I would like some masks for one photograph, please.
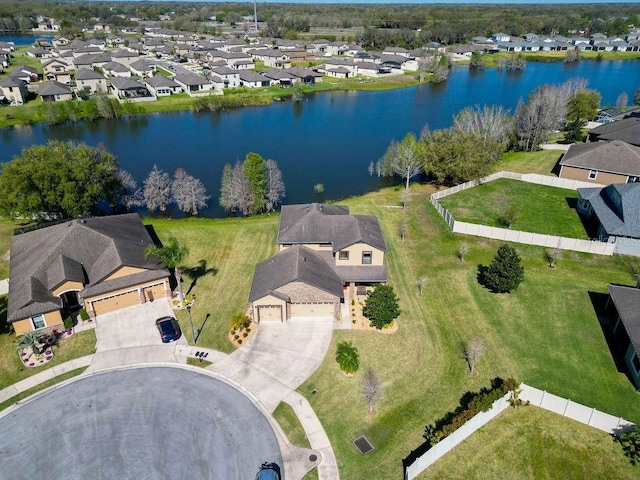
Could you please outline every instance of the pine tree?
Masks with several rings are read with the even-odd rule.
[[[521,264],[520,258],[514,248],[504,243],[498,250],[489,267],[484,275],[484,285],[495,293],[508,293],[516,289],[520,283],[524,280],[524,268]]]

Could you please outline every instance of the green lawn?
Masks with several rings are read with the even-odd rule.
[[[273,413],[273,416],[287,436],[289,440],[293,445],[304,448],[311,448],[303,428],[292,407],[282,401]],[[302,478],[304,480],[317,480],[318,476],[317,469],[315,468]]]
[[[544,175],[552,175],[552,171],[560,158],[564,152],[559,150],[542,150],[534,152],[517,152],[511,151],[504,154],[502,161],[495,166],[495,171],[504,170],[519,173],[536,173]]]
[[[40,367],[32,368],[25,367],[18,357],[15,347],[16,337],[6,322],[6,316],[7,296],[1,296],[0,301],[0,390],[17,382],[54,366],[76,358],[91,354],[95,352],[96,339],[94,330],[90,330],[76,334],[69,338],[61,340],[58,344],[53,347],[54,359]]]
[[[559,478],[567,480],[576,479],[606,479],[617,480],[638,478],[638,467],[632,466],[619,445],[606,433],[535,407],[524,407],[517,410],[509,409],[462,443],[417,477],[422,480],[448,478],[482,479]]]
[[[586,233],[575,207],[578,197],[577,191],[529,183],[521,181],[502,178],[457,193],[440,199],[440,204],[450,212],[456,220],[460,221],[497,227],[506,227],[501,218],[506,210],[515,209],[516,217],[510,229],[545,234],[549,234],[573,238],[586,238]]]

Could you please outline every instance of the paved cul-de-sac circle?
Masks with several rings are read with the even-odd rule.
[[[155,367],[113,371],[79,379],[25,404],[0,420],[0,478],[13,480],[38,478],[75,480],[80,479],[188,479],[239,480],[253,479],[263,462],[276,462],[282,467],[282,457],[274,431],[268,420],[245,395],[227,384],[210,376],[180,368]]]

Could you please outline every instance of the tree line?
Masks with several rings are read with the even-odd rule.
[[[200,180],[190,175],[182,167],[176,170],[173,177],[154,166],[141,187],[131,174],[119,168],[116,158],[102,146],[90,147],[83,143],[64,142],[53,140],[46,145],[37,145],[24,148],[21,155],[0,166],[0,214],[13,219],[24,218],[40,221],[63,218],[73,218],[101,213],[100,205],[106,205],[112,211],[127,211],[135,207],[145,206],[150,212],[160,211],[164,213],[170,204],[174,204],[185,214],[197,215],[199,210],[206,208],[209,197],[204,186]]]
[[[532,91],[526,101],[521,98],[513,115],[499,106],[467,107],[454,116],[451,128],[432,131],[425,127],[418,138],[411,132],[400,141],[392,141],[382,158],[369,164],[369,175],[398,176],[404,180],[406,193],[411,179],[424,173],[440,184],[456,184],[487,175],[507,150],[533,151],[539,149],[541,144],[548,142],[554,132],[565,129],[565,139],[571,142],[582,141],[584,135],[582,129],[583,123],[595,116],[599,108],[601,96],[598,92],[587,88],[586,80],[572,80],[560,85],[543,85]],[[640,103],[640,87],[633,100]]]
[[[271,211],[280,203],[286,194],[286,190],[281,172],[276,161],[270,159],[266,160],[257,153],[249,152],[243,162],[238,161],[233,167],[228,163],[224,166],[221,183],[219,202],[220,206],[229,212],[246,216],[266,211]]]

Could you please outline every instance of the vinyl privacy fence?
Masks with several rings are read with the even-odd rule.
[[[610,434],[617,433],[635,424],[622,418],[613,416],[561,397],[543,391],[522,383],[519,387],[519,399],[535,406],[566,417]],[[404,474],[404,479],[409,480],[413,479],[460,443],[473,434],[477,430],[492,420],[511,405],[510,400],[513,394],[509,392],[502,398],[494,402],[490,410],[477,414],[468,421],[464,425],[432,447],[414,460],[411,464],[405,465]]]
[[[454,233],[458,233],[505,241],[531,245],[604,255],[612,255],[616,247],[615,243],[611,243],[533,233],[458,221],[439,203],[439,199],[482,184],[501,178],[507,178],[537,184],[568,189],[575,189],[585,187],[596,187],[601,185],[590,183],[536,174],[523,174],[501,171],[488,176],[458,185],[454,187],[432,194],[430,200],[438,212],[447,223]]]

